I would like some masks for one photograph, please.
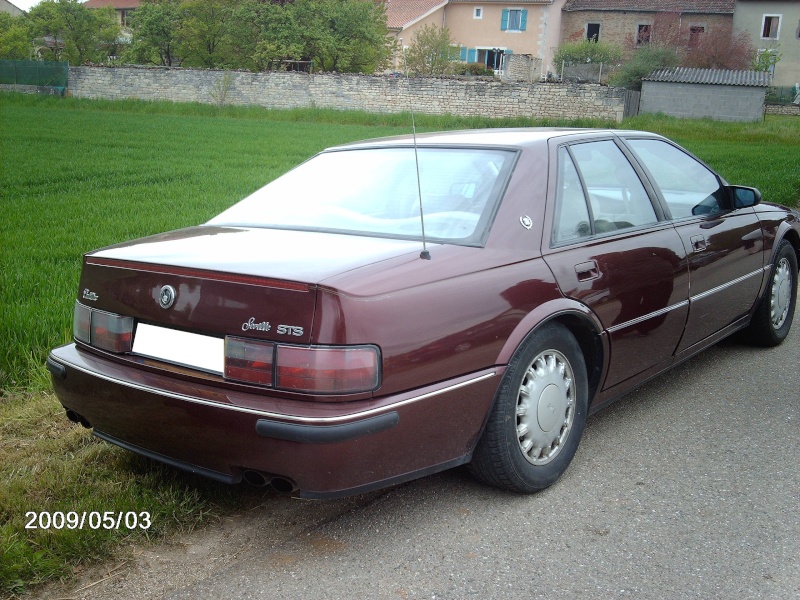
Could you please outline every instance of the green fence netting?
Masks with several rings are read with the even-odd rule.
[[[40,88],[50,88],[61,95],[65,94],[68,84],[68,62],[42,61],[6,60],[0,60],[0,84],[27,86],[34,86]]]

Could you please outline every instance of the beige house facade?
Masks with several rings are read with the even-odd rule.
[[[7,0],[0,0],[0,12],[4,12],[9,14],[12,16],[19,16],[25,13],[24,11],[12,3]]]
[[[459,0],[432,1],[418,0],[389,0],[386,5],[389,29],[398,42],[394,65],[396,69],[402,66],[402,48],[412,45],[415,33],[427,25],[447,27],[455,44],[459,46],[461,61],[472,63],[480,63],[496,71],[504,70],[509,55],[525,55],[531,58],[542,72],[551,69],[552,57],[558,45],[561,26],[562,7],[566,0],[485,0],[481,1]]]
[[[779,58],[773,69],[773,85],[782,87],[799,86],[800,82],[800,0],[783,1],[737,0],[734,18],[734,27],[749,32],[752,42],[760,52],[776,53]]]

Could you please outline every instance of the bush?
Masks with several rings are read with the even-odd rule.
[[[616,64],[622,59],[623,53],[622,48],[618,45],[591,39],[564,43],[559,46],[554,57],[554,63],[558,69],[563,62],[569,65],[580,63],[593,63]]]
[[[481,63],[465,63],[455,70],[458,75],[479,76],[494,76],[494,71]]]
[[[633,55],[611,79],[609,83],[615,86],[637,90],[641,90],[643,78],[655,71],[660,69],[678,66],[681,62],[677,48],[645,46],[632,51]]]

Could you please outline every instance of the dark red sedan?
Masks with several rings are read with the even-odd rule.
[[[740,329],[756,344],[778,345],[789,333],[796,304],[800,223],[799,212],[764,202],[756,189],[729,185],[693,156],[662,136],[632,131],[525,129],[454,132],[365,142],[326,150],[201,226],[165,233],[86,254],[74,314],[74,343],[53,350],[48,360],[55,390],[70,419],[92,428],[97,437],[169,464],[231,484],[243,480],[310,497],[346,495],[386,486],[466,463],[480,480],[512,490],[530,493],[553,484],[574,457],[588,414],[656,375]]]

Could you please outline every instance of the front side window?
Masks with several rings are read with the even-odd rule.
[[[639,159],[649,171],[656,184],[660,189],[673,218],[677,219],[694,216],[719,213],[724,210],[725,196],[718,177],[700,162],[674,146],[661,140],[639,139],[632,139],[627,141]]]
[[[419,148],[419,188],[414,150],[411,146],[330,151],[320,154],[264,187],[208,222],[212,225],[256,227],[329,232],[407,239],[422,239],[419,192],[421,188],[425,233],[429,240],[467,245],[482,245],[517,153],[509,150],[450,148]]]
[[[587,23],[586,30],[586,39],[588,40],[599,41],[600,31],[600,23]]]
[[[635,170],[614,141],[604,141],[575,144],[559,149],[559,176],[557,187],[553,238],[554,244],[572,240],[656,223],[658,219],[647,193]]]
[[[483,8],[481,7],[476,7],[475,6],[473,15],[474,19],[482,19],[483,15]]]

